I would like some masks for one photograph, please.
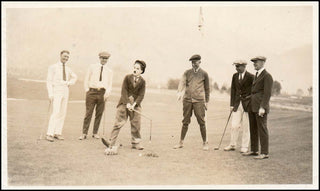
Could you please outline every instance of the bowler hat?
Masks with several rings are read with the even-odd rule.
[[[141,67],[142,73],[140,74],[143,74],[145,72],[146,64],[143,60],[136,60],[135,63],[139,63]]]

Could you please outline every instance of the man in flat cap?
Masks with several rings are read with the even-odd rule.
[[[145,73],[146,63],[142,60],[136,60],[134,64],[133,73],[126,75],[123,81],[122,85],[121,96],[117,108],[115,123],[109,140],[102,138],[103,144],[108,147],[105,154],[112,154],[112,153],[116,154],[117,152],[115,144],[121,128],[124,126],[128,118],[130,118],[131,128],[131,139],[132,149],[142,150],[145,148],[141,144],[141,136],[140,132],[141,122],[141,115],[139,114],[141,111],[141,103],[143,99],[145,94],[146,83],[141,74]]]
[[[269,158],[269,138],[267,126],[267,117],[270,109],[269,103],[271,95],[273,83],[273,77],[268,73],[264,67],[266,58],[262,56],[258,56],[251,59],[254,64],[255,71],[257,71],[253,82],[251,93],[251,109],[255,116],[253,119],[254,120],[252,128],[250,125],[251,145],[251,152],[245,153],[242,155],[249,156],[255,156],[254,159],[264,159]],[[258,154],[259,147],[258,145],[260,139],[260,143],[261,149],[259,156]]]
[[[236,148],[239,130],[242,125],[243,129],[242,138],[242,142],[240,152],[243,153],[247,153],[249,145],[250,139],[250,133],[249,120],[251,123],[254,116],[251,110],[250,100],[251,98],[251,91],[252,83],[255,76],[247,71],[246,72],[246,67],[247,63],[243,60],[239,60],[232,63],[234,64],[237,72],[233,74],[231,86],[230,108],[233,113],[232,119],[232,123],[230,144],[223,149],[226,151],[234,151]]]
[[[53,142],[54,138],[58,140],[65,140],[62,136],[62,131],[67,110],[67,106],[69,95],[69,86],[75,84],[76,80],[77,80],[77,76],[70,68],[65,65],[69,59],[70,52],[66,50],[60,51],[60,61],[55,64],[50,66],[48,70],[47,82],[47,86],[49,97],[50,103],[53,107],[52,113],[49,121],[47,134],[46,139],[51,142]]]
[[[90,65],[86,74],[84,82],[84,88],[86,92],[86,112],[85,117],[83,123],[83,127],[82,134],[79,138],[79,140],[87,139],[87,136],[92,116],[94,108],[96,108],[94,125],[93,129],[93,133],[92,138],[99,139],[98,131],[102,115],[104,111],[105,107],[105,103],[110,94],[111,94],[113,73],[111,69],[109,69],[106,65],[110,55],[108,52],[100,52],[99,55],[100,63]]]
[[[193,111],[198,121],[203,142],[203,150],[209,150],[206,130],[206,126],[205,117],[207,108],[207,104],[209,101],[210,93],[209,82],[209,78],[207,72],[200,68],[201,56],[196,54],[189,59],[192,63],[192,68],[185,71],[181,80],[179,84],[178,91],[178,101],[183,97],[183,116],[181,133],[180,140],[179,144],[174,146],[174,149],[182,148],[183,144],[188,128]]]

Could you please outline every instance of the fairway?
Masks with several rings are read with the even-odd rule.
[[[202,151],[202,144],[199,127],[193,115],[185,141],[185,148],[176,150],[172,148],[179,140],[182,116],[182,103],[176,101],[175,91],[148,91],[142,104],[142,112],[153,118],[152,141],[149,143],[149,120],[142,119],[142,142],[146,149],[144,151],[132,150],[130,143],[130,129],[129,122],[122,128],[117,142],[123,145],[119,150],[119,155],[113,156],[104,155],[104,147],[101,141],[91,138],[92,132],[92,126],[90,126],[88,140],[78,141],[81,131],[85,109],[85,105],[83,101],[70,100],[67,114],[63,131],[64,141],[56,141],[52,143],[44,140],[37,141],[41,133],[46,127],[48,100],[7,100],[7,141],[8,163],[8,186],[86,186],[173,185],[262,184],[312,184],[312,112],[272,109],[268,121],[268,125],[270,137],[270,159],[257,161],[250,157],[241,156],[238,149],[233,152],[225,152],[222,148],[228,145],[230,138],[230,123],[228,127],[220,150],[216,151],[212,149],[218,145],[229,113],[229,99],[212,96],[208,112],[208,134],[210,151]],[[105,135],[109,136],[114,122],[116,107],[120,93],[113,92],[106,106]],[[151,151],[157,153],[159,157],[138,156]],[[103,135],[102,123],[98,134]]]

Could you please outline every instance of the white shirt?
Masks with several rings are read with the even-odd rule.
[[[257,77],[260,75],[265,68],[261,68],[261,69],[257,71],[258,73]]]
[[[88,91],[90,87],[91,88],[105,88],[106,90],[106,94],[104,95],[109,95],[111,92],[112,88],[112,84],[113,72],[105,65],[98,63],[99,64],[94,64],[90,65],[86,74],[84,82],[84,87],[85,91]],[[101,66],[103,67],[102,76],[102,81],[99,81],[100,78]]]
[[[59,61],[58,63],[51,65],[48,69],[47,81],[47,85],[48,93],[49,97],[53,96],[53,88],[56,86],[67,86],[75,84],[76,80],[77,80],[77,76],[69,67],[65,65],[66,81],[63,81],[63,64]]]
[[[240,76],[241,74],[242,78],[243,81],[246,71],[245,69],[243,73],[239,73],[239,79],[240,81]]]

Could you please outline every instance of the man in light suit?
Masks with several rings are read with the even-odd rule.
[[[254,75],[246,71],[246,67],[247,63],[243,60],[239,60],[232,63],[236,66],[237,73],[233,74],[231,86],[230,108],[233,113],[232,120],[232,124],[230,144],[223,149],[226,151],[234,151],[236,148],[239,131],[242,125],[243,130],[242,137],[242,142],[240,152],[244,153],[248,152],[249,143],[250,139],[250,132],[249,121],[252,122],[252,118],[255,117],[251,111],[250,99],[251,95],[251,89],[254,78]]]
[[[258,56],[251,59],[254,64],[255,71],[257,71],[253,82],[251,94],[251,102],[252,110],[255,116],[254,120],[253,127],[250,127],[251,141],[251,152],[245,153],[242,155],[249,156],[256,155],[255,159],[264,159],[269,158],[269,138],[267,126],[267,118],[270,108],[269,103],[271,95],[273,83],[273,79],[271,75],[266,71],[264,67],[266,60],[266,58],[262,56]],[[261,151],[259,156],[258,153],[258,140],[260,140]]]

